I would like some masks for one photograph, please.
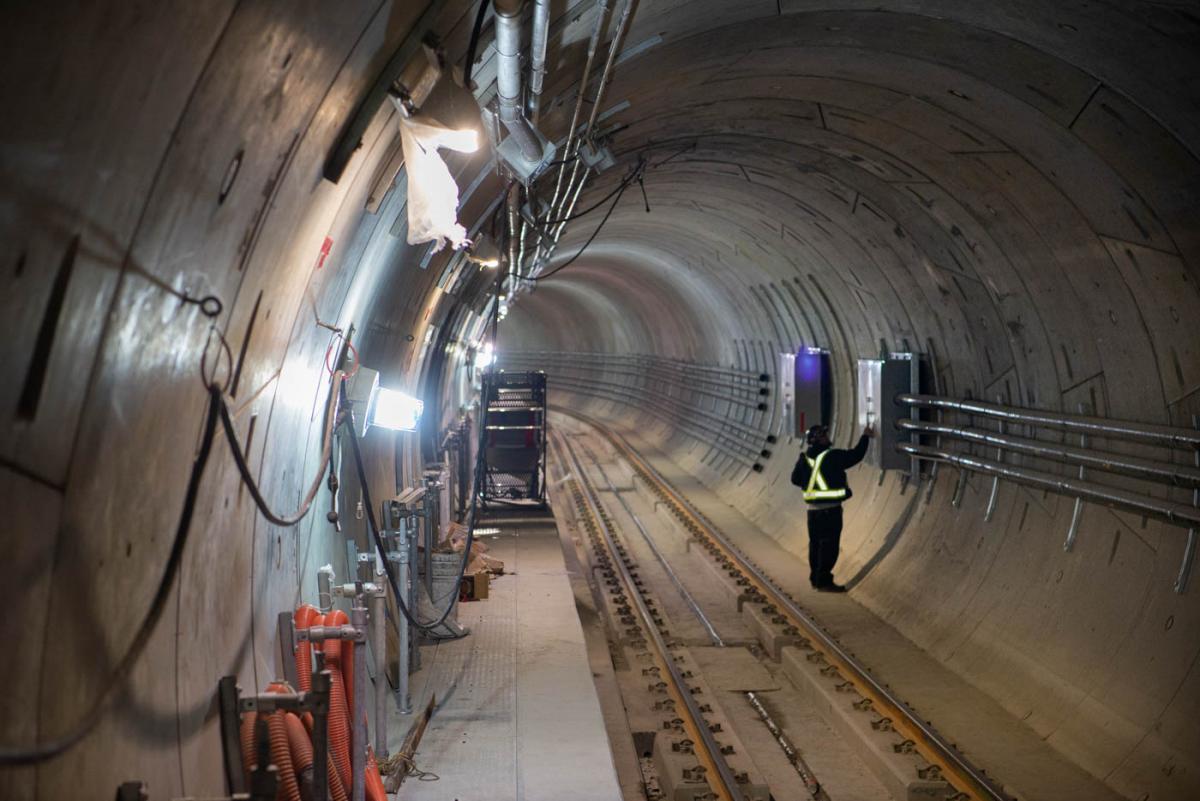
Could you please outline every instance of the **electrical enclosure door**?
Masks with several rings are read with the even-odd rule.
[[[794,356],[795,369],[793,374],[795,403],[795,426],[796,436],[803,437],[810,426],[818,424],[831,425],[832,393],[832,380],[829,352],[815,348],[804,348]]]
[[[795,383],[796,355],[792,353],[780,353],[779,358],[779,392],[783,409],[778,434],[792,436],[797,436],[802,433],[796,430],[798,423],[791,422],[797,419],[795,413]]]
[[[858,366],[857,431],[870,424],[875,426],[877,436],[868,448],[866,461],[882,469],[912,471],[917,462],[912,457],[896,450],[897,443],[913,441],[913,435],[896,427],[897,419],[915,419],[916,409],[896,402],[896,397],[904,393],[920,393],[922,374],[920,355],[908,353],[891,353],[886,360],[860,360]]]
[[[881,429],[878,410],[881,389],[883,360],[860,359],[857,366],[856,428],[854,433],[861,433],[868,425],[874,425],[877,430]],[[876,437],[869,445],[864,461],[876,467],[882,467],[881,460],[880,438]]]

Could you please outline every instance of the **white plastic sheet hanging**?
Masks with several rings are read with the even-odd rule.
[[[457,184],[437,150],[444,148],[466,153],[474,152],[478,145],[475,130],[450,130],[428,117],[419,120],[411,117],[397,104],[400,111],[399,124],[407,178],[408,196],[407,200],[408,220],[407,243],[414,244],[435,241],[434,252],[440,251],[447,241],[456,249],[466,244],[466,230],[457,220],[459,194]]]

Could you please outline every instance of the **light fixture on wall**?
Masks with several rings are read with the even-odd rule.
[[[474,367],[478,370],[486,369],[494,363],[495,359],[494,349],[492,343],[486,343],[476,351],[474,359]]]
[[[388,389],[381,386],[375,389],[368,407],[367,418],[368,427],[373,426],[402,431],[416,431],[425,407],[423,401],[401,391]]]
[[[361,366],[347,382],[347,398],[357,408],[365,408],[365,414],[356,415],[357,432],[359,437],[364,437],[371,426],[402,431],[416,431],[423,412],[423,401],[406,393],[382,387],[379,382],[379,372]]]

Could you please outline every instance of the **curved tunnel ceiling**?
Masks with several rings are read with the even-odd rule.
[[[620,164],[590,182],[578,206],[597,204],[644,155],[646,201],[633,184],[577,262],[521,294],[500,329],[500,351],[560,351],[606,380],[602,357],[587,363],[572,354],[614,354],[774,374],[778,353],[813,344],[833,353],[839,442],[852,437],[855,361],[895,349],[929,354],[939,393],[1183,426],[1200,410],[1200,63],[1200,18],[1188,2],[638,0],[601,112]],[[346,122],[422,12],[425,3],[363,2],[30,5],[15,10],[0,93],[14,113],[4,128],[0,220],[12,250],[0,281],[0,348],[10,380],[0,387],[0,495],[7,509],[1,580],[19,591],[8,619],[24,622],[0,681],[21,703],[0,725],[3,747],[70,732],[141,623],[169,554],[205,417],[204,376],[226,386],[251,468],[275,508],[294,509],[321,463],[320,419],[333,326],[345,329],[385,380],[441,398],[446,421],[459,405],[437,359],[485,334],[490,276],[405,241],[406,194],[393,112],[377,113],[338,183],[323,180],[323,167]],[[854,596],[1113,791],[1131,798],[1191,798],[1200,790],[1200,615],[1195,594],[1173,594],[1185,530],[1090,506],[1076,552],[1063,554],[1070,499],[1002,485],[997,519],[983,525],[987,487],[974,480],[960,509],[950,503],[955,481],[941,476],[918,497],[896,474],[864,473],[848,515],[842,568],[863,577]],[[235,673],[243,687],[261,687],[277,675],[276,613],[315,593],[314,566],[332,562],[347,575],[345,538],[327,525],[328,492],[298,528],[273,527],[257,515],[222,444],[197,493],[192,535],[163,615],[107,715],[61,759],[0,775],[14,798],[61,798],[77,792],[80,775],[107,789],[128,778],[132,764],[162,797],[219,793],[220,754],[211,702],[215,677]],[[761,474],[739,461],[716,459],[695,432],[611,400],[564,392],[577,408],[638,430],[787,547],[798,550],[801,505],[787,479],[796,449],[777,405],[739,425],[780,435]],[[597,2],[554,0],[542,131],[564,138]],[[421,474],[421,451],[411,440],[365,440],[373,492],[383,498]],[[485,226],[504,186],[482,159],[450,158],[471,232]],[[462,68],[476,2],[452,0],[437,5],[434,28],[453,67]],[[431,104],[448,125],[477,125],[475,104],[445,79]],[[571,223],[547,271],[557,269],[593,234],[606,206]],[[496,71],[487,26],[475,71],[478,97],[490,98]],[[211,294],[223,307],[210,319],[194,301]],[[605,42],[625,1],[611,0]]]
[[[621,164],[588,187],[578,206],[595,205],[644,156],[647,215],[639,185],[631,184],[587,250],[520,300],[501,329],[501,349],[661,354],[695,362],[774,373],[776,354],[810,344],[831,350],[837,391],[834,419],[841,442],[852,442],[855,362],[895,350],[928,353],[938,393],[1186,426],[1200,407],[1200,337],[1186,310],[1200,310],[1200,255],[1196,24],[1188,11],[1152,4],[1120,4],[786,3],[714,4],[664,10],[642,3],[623,47],[638,54],[619,67],[603,103]],[[1038,732],[1084,768],[1130,796],[1179,793],[1146,777],[1200,746],[1195,726],[1183,722],[1181,701],[1200,693],[1194,647],[1166,656],[1175,647],[1147,632],[1181,609],[1166,580],[1179,566],[1185,532],[1164,527],[1145,553],[1114,569],[1123,526],[1092,520],[1113,545],[1062,591],[1060,531],[1066,531],[1070,504],[1051,505],[1032,526],[1026,493],[1003,494],[1001,535],[979,526],[983,497],[968,499],[965,514],[911,508],[899,483],[885,483],[847,513],[846,568],[871,578],[857,589],[860,600],[1017,714],[1031,715]],[[569,384],[575,404],[655,438],[783,543],[800,552],[796,528],[802,508],[787,482],[795,446],[781,441],[762,475],[718,460],[700,436]],[[571,225],[546,273],[563,264],[596,231],[606,205]],[[629,385],[628,369],[598,361],[589,369],[598,385]],[[1129,603],[1096,598],[1113,581]],[[948,505],[952,488],[941,483],[929,503]],[[766,430],[787,431],[773,409]]]

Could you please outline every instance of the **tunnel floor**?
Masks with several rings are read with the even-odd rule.
[[[853,588],[848,595],[821,594],[808,587],[808,562],[781,547],[753,523],[629,427],[613,428],[711,521],[734,538],[739,548],[792,594],[827,631],[979,765],[1023,800],[1056,801],[1063,799],[1117,800],[1122,797],[1055,751],[1036,732],[1005,710],[999,703],[952,672],[853,599]],[[614,477],[628,470],[617,455],[607,451],[596,429],[559,413],[551,418],[556,428],[589,442]],[[693,583],[698,591],[712,579],[702,570],[676,570],[686,583]],[[653,519],[656,506],[641,497],[645,512],[641,520]],[[640,492],[621,493],[632,502],[639,500]],[[804,537],[802,521],[797,521],[796,536]]]
[[[696,674],[737,770],[746,772],[746,798],[800,798],[813,794],[770,730],[742,696],[753,690],[820,785],[818,798],[863,800],[953,795],[918,756],[906,757],[902,738],[855,734],[854,712],[837,711],[841,689],[805,667],[796,639],[777,634],[726,591],[704,552],[675,527],[621,457],[590,424],[559,414],[553,420],[559,447],[551,450],[550,491],[553,518],[487,521],[500,532],[486,538],[491,553],[505,562],[507,572],[493,582],[488,600],[460,605],[459,620],[473,632],[465,639],[423,646],[421,670],[412,676],[413,709],[418,714],[433,697],[438,705],[414,759],[426,781],[409,778],[401,791],[404,798],[507,799],[637,799],[684,798],[708,788],[668,779],[680,755],[664,756],[686,733],[663,716],[663,692],[627,619],[606,604],[604,572],[587,546],[586,523],[572,503],[571,489],[581,478],[589,485],[656,605],[678,660]],[[1008,792],[1025,801],[1122,798],[1061,755],[998,702],[964,681],[847,595],[820,594],[807,588],[807,566],[632,430],[619,431],[628,443],[715,525],[732,534],[740,550],[770,573],[831,635]],[[701,607],[723,643],[715,649],[685,599]],[[395,744],[409,729],[414,717],[393,712],[390,737]],[[585,456],[575,466],[564,461],[562,447]],[[677,578],[673,586],[660,557]]]
[[[500,529],[501,534],[480,538],[489,545],[489,554],[505,562],[505,573],[492,581],[486,600],[459,604],[457,621],[471,630],[468,637],[421,647],[421,669],[411,675],[412,715],[401,715],[393,706],[389,740],[396,746],[432,697],[437,705],[413,761],[426,780],[410,777],[402,787],[399,798],[471,801],[546,801],[568,797],[585,801],[607,801],[620,797],[574,600],[552,516],[542,520],[484,521],[481,526]]]

